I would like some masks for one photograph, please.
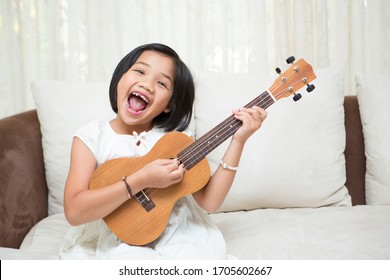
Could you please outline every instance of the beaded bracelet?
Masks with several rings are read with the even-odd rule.
[[[234,171],[237,171],[239,168],[239,166],[235,167],[230,166],[222,161],[222,158],[220,161],[220,166],[221,164],[222,168]]]
[[[132,195],[131,189],[129,185],[126,180],[126,179],[125,175],[123,178],[122,176],[122,180],[125,184],[129,199],[131,199]]]

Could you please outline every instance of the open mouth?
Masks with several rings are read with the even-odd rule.
[[[131,92],[128,97],[128,104],[130,109],[136,113],[144,111],[147,107],[149,103],[149,100],[143,95],[139,93],[135,92]]]

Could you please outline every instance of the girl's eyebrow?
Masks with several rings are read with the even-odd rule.
[[[172,78],[168,75],[162,72],[161,71],[161,75],[162,75],[166,78],[172,83],[173,83],[173,82]],[[141,64],[150,68],[151,66],[147,63],[140,61],[133,63],[136,64]]]

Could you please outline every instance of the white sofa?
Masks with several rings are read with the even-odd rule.
[[[225,237],[229,254],[241,259],[390,259],[390,113],[390,91],[385,87],[390,75],[363,76],[357,77],[356,89],[359,106],[353,115],[353,122],[359,122],[359,109],[361,118],[364,137],[365,155],[354,148],[346,148],[346,140],[354,146],[355,137],[362,137],[358,134],[346,135],[346,115],[351,113],[344,110],[344,73],[341,69],[316,69],[315,91],[306,94],[301,90],[303,97],[297,103],[290,98],[281,99],[268,109],[268,118],[261,129],[247,143],[234,184],[225,202],[218,213],[211,214]],[[37,81],[32,86],[42,138],[43,162],[48,193],[47,212],[27,218],[35,210],[30,208],[13,210],[11,206],[20,203],[10,192],[13,177],[3,175],[0,190],[1,207],[7,215],[2,220],[0,259],[57,259],[60,245],[69,226],[64,218],[62,207],[63,188],[69,164],[69,152],[73,130],[94,119],[113,118],[108,99],[108,83],[87,82]],[[247,75],[224,73],[194,73],[197,91],[192,126],[198,138],[230,115],[232,109],[244,105],[268,88],[276,77],[257,78]],[[208,156],[211,169],[215,169],[224,150],[226,142]],[[1,170],[15,159],[9,153],[19,150],[1,147]],[[354,167],[358,158],[366,160],[366,172],[362,174],[345,165],[350,161]],[[24,216],[23,231],[15,229],[15,221]],[[2,133],[6,128],[5,122],[10,122],[11,117],[0,121]],[[16,168],[25,170],[25,163]],[[28,195],[25,199],[35,200]]]

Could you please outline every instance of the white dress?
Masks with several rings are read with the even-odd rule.
[[[112,233],[103,220],[99,220],[75,227],[71,227],[66,236],[60,251],[60,258],[65,259],[223,259],[227,258],[225,242],[221,233],[205,211],[201,209],[190,195],[177,201],[174,207],[168,224],[162,235],[154,242],[146,246],[134,246],[124,243]],[[138,157],[146,154],[164,134],[162,130],[155,128],[139,135],[135,132],[131,135],[117,134],[111,127],[109,121],[94,121],[77,131],[75,135],[84,142],[94,155],[99,165],[110,159],[121,157]]]

